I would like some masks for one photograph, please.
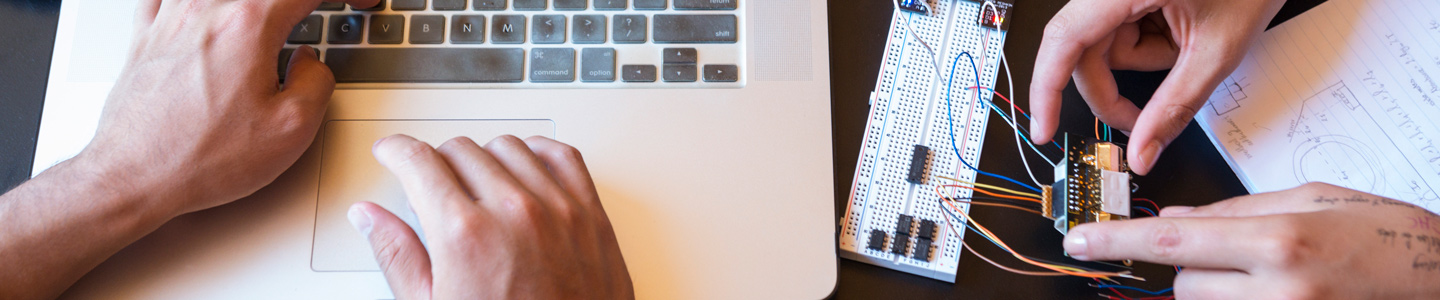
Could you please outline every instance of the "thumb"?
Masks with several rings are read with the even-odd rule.
[[[308,46],[301,46],[292,53],[284,77],[284,85],[278,96],[281,101],[297,104],[317,116],[322,115],[325,108],[334,91],[335,85],[334,77],[327,65],[320,61],[317,55],[317,51]]]
[[[424,247],[415,232],[395,215],[373,203],[361,202],[351,206],[347,216],[353,225],[363,234],[367,236],[379,264],[391,288],[397,299],[429,299],[432,280],[430,260]]]
[[[1137,174],[1146,175],[1152,170],[1162,150],[1184,130],[1223,78],[1236,68],[1243,55],[1243,49],[1236,50],[1234,45],[1218,45],[1214,43],[1192,43],[1181,54],[1174,68],[1139,115],[1132,133],[1129,157],[1130,166]]]

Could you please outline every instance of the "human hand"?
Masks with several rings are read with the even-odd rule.
[[[319,5],[321,0],[255,0],[233,1],[203,0],[141,0],[137,12],[133,44],[127,64],[107,100],[94,140],[73,160],[87,168],[112,170],[125,175],[115,185],[145,192],[146,205],[176,215],[221,205],[250,194],[272,181],[296,161],[314,139],[335,83],[329,69],[306,48],[291,56],[286,86],[278,86],[276,59],[291,28]],[[350,4],[362,7],[374,6],[379,0],[346,0]]]
[[[1086,224],[1073,228],[1064,240],[1064,248],[1072,257],[1083,260],[1138,260],[1185,267],[1175,278],[1174,291],[1178,299],[1384,299],[1413,298],[1434,299],[1440,296],[1440,217],[1417,206],[1322,183],[1312,183],[1290,190],[1239,197],[1200,207],[1166,207],[1160,217]]]
[[[398,299],[634,299],[632,284],[612,227],[603,210],[593,182],[578,150],[542,136],[523,140],[510,136],[499,137],[482,147],[466,137],[455,138],[436,148],[407,136],[399,135],[378,140],[373,149],[377,159],[400,179],[412,207],[427,235],[423,245],[415,232],[392,213],[370,202],[353,204],[348,215],[354,225],[368,237],[381,268]]]
[[[1032,127],[1034,143],[1044,143],[1053,139],[1058,123],[1062,92],[1071,75],[1093,113],[1103,122],[1130,134],[1129,167],[1142,176],[1150,171],[1163,148],[1180,134],[1221,81],[1238,66],[1245,52],[1278,11],[1284,0],[1075,0],[1068,3],[1047,25],[1037,58],[1031,86]],[[1119,95],[1111,70],[1157,71],[1174,68],[1143,111],[1128,99]]]

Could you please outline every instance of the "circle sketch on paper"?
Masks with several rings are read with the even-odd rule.
[[[1357,140],[1346,136],[1338,135],[1325,135],[1304,140],[1296,149],[1294,157],[1294,173],[1299,183],[1316,182],[1327,182],[1374,194],[1383,194],[1381,190],[1384,180],[1384,173],[1373,149]]]

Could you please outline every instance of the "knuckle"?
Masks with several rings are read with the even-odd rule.
[[[1068,40],[1068,36],[1072,30],[1071,20],[1063,13],[1061,13],[1052,18],[1045,28],[1042,37],[1045,41],[1051,41],[1058,42]]]
[[[401,245],[397,241],[397,239],[382,233],[377,233],[373,243],[374,250],[377,257],[377,261],[383,268],[388,269],[396,265],[400,262]]]
[[[497,137],[487,144],[487,148],[493,146],[513,147],[517,145],[522,145],[525,143],[516,136],[507,134]]]
[[[583,157],[581,152],[577,149],[571,146],[562,144],[562,146],[550,148],[543,151],[542,155],[554,161],[561,162],[572,165],[580,164],[583,163]]]
[[[1173,222],[1166,221],[1161,222],[1151,229],[1151,238],[1150,249],[1153,255],[1157,258],[1165,260],[1173,259],[1179,253],[1178,249],[1182,243],[1182,234],[1179,226]]]
[[[501,197],[505,207],[516,220],[543,220],[546,213],[544,205],[525,192],[519,191],[513,191]]]
[[[1189,122],[1199,111],[1199,107],[1194,104],[1188,103],[1180,103],[1174,104],[1166,105],[1163,111],[1163,116],[1168,120],[1173,120],[1171,129],[1176,130],[1183,129]]]
[[[403,140],[389,139],[386,146],[391,157],[401,164],[410,164],[424,156],[431,155],[435,149],[426,144],[412,140]]]
[[[1263,234],[1258,244],[1262,262],[1280,267],[1293,266],[1307,261],[1315,255],[1315,250],[1304,237],[1300,230],[1301,225],[1292,217],[1285,217],[1269,226],[1271,230],[1267,233]]]
[[[461,136],[460,137],[456,137],[446,141],[447,142],[442,143],[440,147],[437,147],[437,150],[445,149],[446,150],[455,150],[456,148],[464,146],[468,144],[474,144],[473,140],[467,137]]]

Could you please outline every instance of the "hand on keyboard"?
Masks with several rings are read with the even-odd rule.
[[[130,58],[106,103],[95,139],[76,159],[94,163],[98,167],[124,169],[130,175],[120,179],[129,187],[149,192],[151,204],[173,216],[224,204],[248,195],[268,184],[294,163],[313,141],[334,85],[330,71],[308,50],[294,55],[288,69],[291,80],[284,87],[277,86],[277,68],[274,60],[292,27],[322,2],[318,0],[173,1],[141,0]],[[351,5],[375,5],[378,0],[348,0]]]
[[[610,222],[600,204],[594,183],[579,153],[572,147],[540,136],[523,141],[510,135],[498,138],[482,147],[467,138],[455,138],[436,148],[402,134],[381,139],[373,148],[376,159],[400,179],[412,207],[426,233],[426,244],[401,219],[371,202],[356,203],[349,212],[350,220],[370,241],[378,261],[397,299],[629,299],[634,297],[630,279]]]

